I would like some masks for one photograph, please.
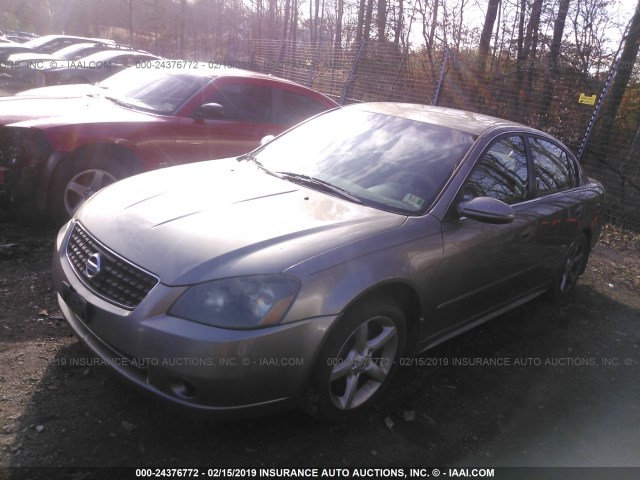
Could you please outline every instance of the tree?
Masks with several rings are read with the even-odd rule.
[[[609,145],[615,131],[616,117],[628,84],[631,77],[640,48],[640,0],[638,1],[626,35],[617,72],[610,90],[607,100],[603,106],[603,110],[599,122],[601,127],[594,143],[600,146]],[[598,160],[602,161],[605,153],[602,147],[598,152]]]
[[[342,27],[344,8],[344,0],[337,0],[336,12],[336,16],[335,35],[334,40],[336,49],[340,49],[342,42]]]
[[[401,35],[403,30],[404,21],[404,0],[398,0],[398,5],[397,20],[395,24],[394,33],[394,44],[397,45],[399,44]]]
[[[385,39],[385,31],[387,20],[387,0],[378,0],[377,19],[377,27],[378,41],[382,43]]]
[[[546,76],[541,109],[541,116],[547,121],[552,101],[554,88],[554,83],[553,79],[558,75],[558,60],[560,55],[561,45],[569,7],[571,0],[560,0],[557,15],[554,22],[554,26],[552,42],[550,46],[549,57],[549,66],[550,74]]]
[[[489,50],[491,38],[498,10],[500,4],[500,0],[489,0],[489,2],[481,35],[478,52],[478,64],[480,73],[485,71]]]

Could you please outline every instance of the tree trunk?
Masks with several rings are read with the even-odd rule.
[[[359,3],[357,22],[356,30],[355,39],[356,44],[358,44],[362,41],[363,35],[363,29],[365,14],[366,4],[366,0],[360,0]]]
[[[430,52],[433,47],[435,37],[435,33],[437,25],[438,12],[439,4],[439,0],[434,1],[433,11],[430,29],[428,47],[429,45]]]
[[[597,155],[599,161],[603,161],[607,154],[608,146],[612,144],[613,136],[615,132],[616,119],[619,107],[621,103],[633,71],[640,47],[640,0],[638,0],[625,41],[620,59],[620,63],[606,102],[604,103],[601,117],[598,121],[600,125],[599,134],[592,140],[597,147]]]
[[[287,39],[287,34],[289,23],[290,8],[290,4],[291,0],[285,0],[284,12],[283,27],[282,25],[281,40],[283,41]]]
[[[337,0],[336,22],[335,33],[335,48],[338,49],[341,47],[342,39],[342,23],[344,8],[344,0]]]
[[[294,44],[297,40],[298,14],[298,0],[292,0],[291,14],[290,31],[290,37]]]
[[[382,43],[385,39],[385,31],[387,16],[387,4],[386,0],[378,0],[377,19],[378,41]]]
[[[372,20],[373,10],[373,0],[367,0],[367,5],[365,14],[364,25],[364,29],[363,36],[365,41],[368,41],[370,38],[370,33]]]
[[[550,72],[546,77],[541,108],[542,117],[548,120],[548,116],[550,111],[553,95],[553,91],[554,81],[558,74],[558,60],[560,53],[562,39],[563,35],[568,11],[571,0],[560,0],[558,13],[554,23],[553,37],[550,49],[549,57],[550,63],[549,68]]]
[[[489,0],[489,2],[486,14],[483,28],[480,39],[478,55],[478,65],[480,73],[483,74],[485,70],[489,51],[490,43],[497,14],[500,3],[500,0]]]
[[[401,35],[403,26],[404,6],[404,0],[398,0],[398,11],[397,20],[394,31],[394,44],[399,45]]]
[[[319,36],[320,24],[320,0],[316,0],[315,7],[314,19],[313,30],[313,38],[316,42],[320,40]]]

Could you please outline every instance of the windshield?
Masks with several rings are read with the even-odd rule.
[[[208,77],[195,75],[182,71],[155,70],[130,67],[100,82],[99,86],[107,90],[106,97],[112,97],[121,103],[163,115],[169,115],[173,113],[212,79]]]
[[[133,50],[129,51],[114,49],[110,49],[92,53],[88,55],[81,57],[82,61],[87,63],[92,62],[102,62],[107,61],[124,54],[131,53],[139,53]],[[151,56],[151,54],[148,55]]]
[[[79,43],[66,46],[58,50],[54,51],[52,55],[54,55],[65,59],[70,60],[80,52],[87,50],[95,46],[95,44],[85,43]]]
[[[45,44],[58,38],[64,38],[64,36],[60,37],[55,35],[47,35],[39,37],[27,41],[21,44],[30,48],[37,48]],[[73,36],[69,38],[74,38]]]
[[[435,199],[456,166],[475,140],[471,134],[449,128],[404,118],[345,107],[319,116],[299,126],[254,152],[253,158],[264,168],[291,181],[299,181],[314,189],[313,183],[305,180],[314,179],[333,186],[365,204],[386,210],[407,214],[423,213]]]

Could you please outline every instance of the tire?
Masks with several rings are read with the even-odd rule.
[[[126,176],[124,169],[120,166],[119,162],[106,153],[92,151],[86,153],[82,156],[77,155],[69,160],[63,159],[57,167],[53,176],[48,204],[50,212],[57,220],[65,221],[72,216],[84,201],[99,190]]]
[[[584,272],[587,262],[589,254],[587,238],[584,233],[580,233],[580,235],[576,238],[567,251],[562,263],[560,270],[555,278],[551,293],[554,300],[559,301],[565,300],[570,297],[574,290],[580,275]]]
[[[391,299],[381,298],[359,304],[346,314],[330,335],[319,356],[305,400],[304,409],[318,419],[326,421],[344,421],[358,416],[367,410],[387,389],[398,367],[398,361],[403,352],[406,340],[406,320],[403,312]]]

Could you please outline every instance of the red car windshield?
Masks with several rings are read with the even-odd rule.
[[[102,81],[99,86],[107,90],[106,96],[134,108],[141,109],[162,115],[170,115],[211,81],[210,77],[191,74],[187,72],[179,72],[164,70],[148,70],[132,67]]]

